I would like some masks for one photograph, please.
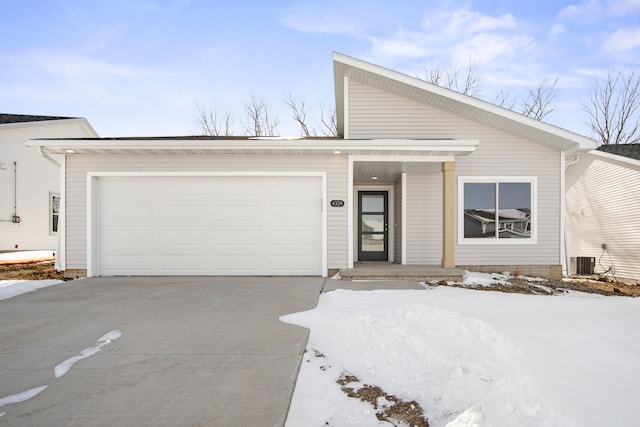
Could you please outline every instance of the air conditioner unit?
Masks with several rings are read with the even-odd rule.
[[[576,257],[576,274],[581,275],[590,275],[594,274],[595,262],[595,257]]]

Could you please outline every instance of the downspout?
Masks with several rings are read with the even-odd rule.
[[[50,162],[59,168],[61,173],[60,184],[60,202],[58,216],[58,231],[56,249],[56,254],[54,268],[58,271],[63,271],[66,269],[65,254],[65,211],[64,207],[65,203],[65,182],[64,178],[65,170],[64,166],[48,155],[40,145],[39,150],[41,155]]]
[[[564,257],[563,274],[570,277],[570,254],[568,248],[568,239],[567,234],[566,219],[568,219],[568,215],[566,203],[566,173],[570,168],[572,166],[579,161],[580,157],[578,154],[574,159],[570,161],[565,161],[565,165],[564,169],[562,173],[562,184],[563,210],[564,220],[562,226],[563,247]]]
[[[13,162],[14,168],[14,210],[13,217],[12,219],[13,223],[19,223],[19,218],[17,214],[17,162],[15,161]]]
[[[47,154],[44,150],[43,146],[40,146],[39,149],[41,155],[49,161],[55,165],[60,168],[61,166],[61,164]]]

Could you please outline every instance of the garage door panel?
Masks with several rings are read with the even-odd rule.
[[[153,230],[127,227],[122,228],[118,227],[101,227],[101,234],[100,245],[104,248],[112,248],[117,247],[123,250],[124,248],[141,250],[148,252],[152,247],[154,242]]]
[[[322,236],[321,177],[230,177],[116,177],[100,178],[98,208],[99,273],[105,275],[131,274],[230,275],[266,275],[281,274],[322,275]]]

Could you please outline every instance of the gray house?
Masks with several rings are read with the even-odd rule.
[[[528,274],[558,278],[562,274],[564,218],[564,155],[581,147],[596,147],[592,140],[496,106],[360,60],[334,53],[335,93],[339,138],[226,138],[192,137],[61,139],[29,141],[46,153],[64,155],[66,221],[63,268],[71,275],[328,275],[364,262],[382,262],[409,265],[430,265],[490,271],[515,270]]]

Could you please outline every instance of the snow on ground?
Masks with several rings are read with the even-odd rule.
[[[26,293],[35,291],[38,289],[59,284],[65,282],[58,280],[0,280],[0,300],[8,299]],[[52,256],[53,253],[50,249],[45,251],[25,251],[5,253],[0,253],[0,261],[30,260],[47,258]]]
[[[54,257],[54,250],[43,250],[41,251],[20,251],[14,252],[0,253],[0,261],[6,261],[29,260],[49,258]]]
[[[55,366],[54,373],[55,378],[58,378],[64,375],[79,361],[83,359],[94,355],[100,351],[105,346],[119,338],[123,334],[118,330],[113,330],[102,336],[94,346],[82,350],[80,355],[72,357]]]
[[[63,281],[50,279],[52,280],[28,280],[24,281],[16,280],[0,280],[0,300],[8,299],[26,293],[35,291],[42,288],[64,283]]]
[[[347,396],[336,382],[343,375],[354,375],[362,384],[375,385],[405,401],[417,401],[432,426],[568,426],[637,425],[634,399],[640,386],[640,336],[636,333],[640,319],[640,299],[596,296],[574,292],[555,296],[546,296],[474,291],[460,288],[437,287],[423,290],[351,291],[339,290],[321,295],[316,309],[284,316],[281,320],[309,328],[310,334],[286,426],[364,426],[389,425],[377,420],[375,406]]]

